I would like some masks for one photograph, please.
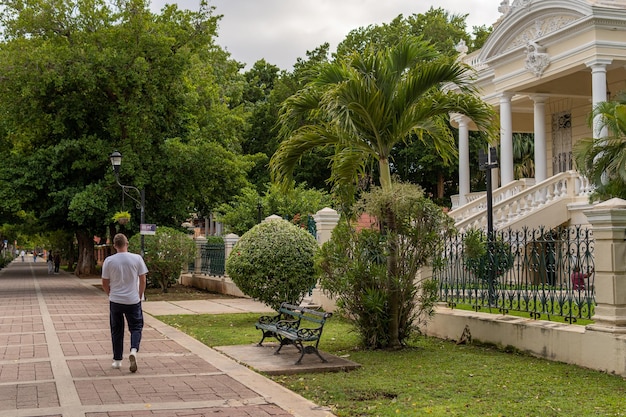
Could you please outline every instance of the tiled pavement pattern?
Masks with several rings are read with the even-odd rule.
[[[129,361],[125,359],[122,369],[111,369],[112,359],[108,317],[108,301],[104,293],[70,274],[48,275],[45,263],[22,262],[18,260],[0,272],[0,417],[51,416],[66,417],[132,417],[137,416],[188,417],[192,416],[273,417],[301,416],[326,417],[332,414],[189,337],[145,314],[146,325],[138,358],[139,371],[133,374],[128,369]],[[128,351],[129,336],[127,332],[125,339]]]

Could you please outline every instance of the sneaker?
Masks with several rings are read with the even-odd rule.
[[[132,349],[130,355],[129,354],[130,368],[129,367],[131,373],[132,371],[133,373],[137,371],[137,366],[136,357],[137,353],[135,349]]]
[[[122,361],[120,360],[115,360],[112,364],[111,368],[112,367],[114,369],[120,369],[122,364]]]

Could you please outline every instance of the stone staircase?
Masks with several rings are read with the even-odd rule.
[[[586,223],[586,219],[581,210],[589,208],[588,199],[592,189],[591,185],[588,180],[575,171],[567,171],[553,176],[535,185],[533,180],[524,179],[515,181],[493,191],[493,223],[495,231],[509,228],[518,230],[525,227],[534,228],[541,226],[548,228],[553,228],[563,224],[577,224]],[[487,230],[487,207],[486,192],[481,196],[474,196],[473,200],[468,203],[449,212],[450,216],[454,218],[457,229],[461,232],[471,229]]]

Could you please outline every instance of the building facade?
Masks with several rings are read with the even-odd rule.
[[[498,204],[506,203],[510,207],[500,207],[502,217],[496,219],[500,226],[519,226],[526,223],[539,224],[531,219],[533,213],[545,219],[547,205],[554,205],[548,226],[579,222],[577,213],[586,208],[590,189],[584,178],[577,175],[572,157],[572,148],[576,141],[586,137],[601,137],[607,133],[590,126],[589,116],[595,104],[608,100],[618,92],[626,90],[626,0],[503,0],[498,8],[502,14],[482,49],[465,56],[463,45],[459,45],[460,58],[477,70],[476,84],[484,100],[495,108],[499,115],[500,131],[499,149],[500,165],[493,178],[499,189],[494,194],[494,211],[498,213]],[[453,115],[452,120],[459,129],[459,196],[453,202],[452,214],[460,227],[485,225],[480,213],[484,211],[484,198],[470,191],[468,131],[473,129],[472,121],[461,115]],[[513,135],[517,132],[534,134],[535,150],[535,178],[515,181],[513,170]]]

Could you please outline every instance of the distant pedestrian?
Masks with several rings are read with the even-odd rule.
[[[53,251],[49,251],[47,259],[48,275],[53,274],[54,270],[54,264]]]
[[[37,256],[37,255],[36,251],[33,251],[33,262],[36,262]]]
[[[593,268],[587,273],[581,272],[579,266],[575,266],[571,275],[572,288],[575,290],[584,291],[586,287],[585,280],[589,278],[590,274],[593,272]]]
[[[20,255],[23,263],[24,261],[25,263],[25,252],[23,249],[20,253]]]
[[[57,250],[54,255],[54,274],[59,274],[60,265],[61,261],[61,257],[59,252]]]
[[[125,319],[130,332],[130,349],[129,359],[131,372],[137,372],[137,354],[139,350],[144,322],[143,318],[141,301],[145,292],[147,268],[143,259],[140,255],[128,252],[128,241],[125,235],[120,233],[114,236],[113,243],[116,253],[105,258],[102,268],[102,286],[105,292],[109,296],[110,312],[110,322],[113,357],[112,368],[119,369],[122,365],[124,342]]]

